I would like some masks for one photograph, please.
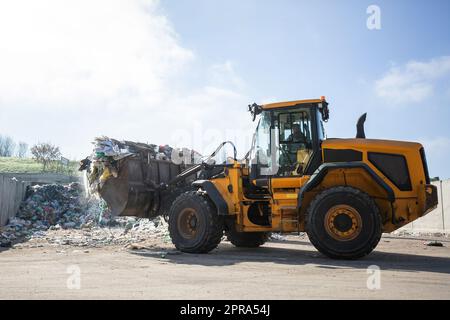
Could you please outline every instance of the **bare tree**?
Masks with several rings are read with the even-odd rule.
[[[15,145],[15,144],[12,138],[8,136],[0,136],[0,156],[5,157],[12,157],[14,153]]]
[[[28,150],[28,144],[24,142],[19,142],[18,145],[17,156],[20,158],[25,158],[27,154]]]
[[[61,155],[59,148],[59,147],[55,146],[50,143],[38,143],[31,148],[31,152],[33,156],[34,159],[38,162],[43,164],[43,170],[45,171],[51,162],[59,159]]]
[[[4,138],[1,134],[0,137],[0,156],[3,156],[5,147],[4,146]]]

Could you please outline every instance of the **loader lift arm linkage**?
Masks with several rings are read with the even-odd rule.
[[[233,160],[237,162],[237,151],[235,145],[230,141],[225,141],[220,144],[213,153],[204,160],[199,164],[195,165],[192,167],[185,170],[178,175],[173,179],[166,184],[162,184],[159,188],[164,190],[176,185],[187,177],[196,174],[201,171],[207,169],[212,166],[207,163],[215,157],[218,153],[226,144],[230,144],[233,148]],[[218,165],[224,167],[227,165]]]

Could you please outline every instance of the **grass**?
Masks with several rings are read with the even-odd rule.
[[[27,158],[25,159],[21,158],[7,157],[0,157],[0,173],[43,173],[43,168],[42,164],[36,162],[35,160]],[[63,168],[59,167],[55,164],[50,165],[46,172],[57,172],[65,174],[72,175],[77,171],[77,167],[78,165],[77,161],[70,161],[68,168]]]

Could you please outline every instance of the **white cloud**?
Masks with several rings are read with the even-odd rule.
[[[193,53],[178,45],[176,35],[165,17],[158,13],[157,3],[137,1],[22,1],[3,1],[0,6],[0,90],[1,95],[6,101],[43,100],[46,106],[56,105],[60,107],[61,100],[77,99],[81,97],[99,99],[110,102],[127,95],[151,95],[164,89],[164,84],[168,77],[176,72],[193,57]]]
[[[180,145],[184,142],[176,136],[183,131],[183,139],[195,145],[202,152],[209,152],[213,144],[224,138],[231,139],[248,135],[250,118],[246,113],[247,98],[244,93],[245,84],[230,61],[211,66],[198,66],[198,55],[181,45],[179,37],[168,19],[161,12],[159,2],[138,0],[79,0],[61,1],[55,0],[27,1],[0,1],[0,118],[2,122],[2,132],[31,144],[38,141],[49,140],[61,146],[64,153],[70,157],[79,157],[90,151],[90,142],[95,136],[104,134],[123,139]],[[208,74],[203,83],[187,83],[183,80],[191,73]],[[241,142],[243,150],[251,142]],[[201,124],[202,130],[196,133]]]
[[[450,75],[450,56],[443,56],[431,60],[427,62],[411,61],[402,67],[394,66],[380,79],[375,82],[375,90],[377,95],[396,104],[411,103],[417,103],[423,101],[433,94],[437,80]]]

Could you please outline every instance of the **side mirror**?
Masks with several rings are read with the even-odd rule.
[[[255,121],[257,114],[258,116],[261,112],[262,114],[262,106],[259,105],[255,103],[251,104],[253,105],[248,105],[248,110],[251,114],[252,116],[252,120]]]

